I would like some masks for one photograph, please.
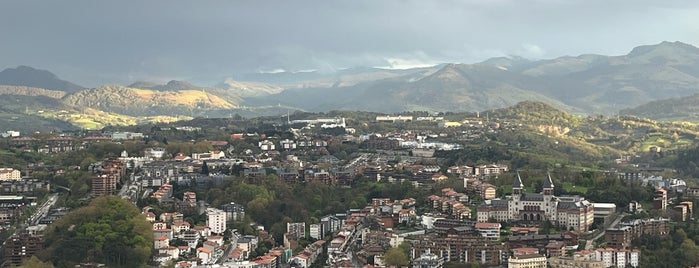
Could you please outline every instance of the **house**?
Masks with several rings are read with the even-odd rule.
[[[156,238],[163,236],[167,237],[168,239],[172,239],[173,237],[173,233],[171,229],[159,229],[157,230],[153,230],[154,236]]]
[[[152,229],[155,230],[162,230],[167,229],[167,223],[163,222],[153,222],[152,225]]]
[[[500,238],[500,233],[501,225],[500,223],[484,222],[477,222],[475,225],[475,229],[479,232],[481,236],[491,239],[496,240]]]
[[[198,231],[193,230],[189,230],[184,232],[181,237],[187,244],[190,249],[194,249],[197,245],[201,236],[200,235]]]
[[[207,236],[206,239],[207,241],[211,241],[218,244],[219,245],[223,245],[224,243],[223,238],[222,236],[214,235],[210,235],[212,236]]]
[[[189,230],[191,226],[190,223],[186,221],[181,221],[183,222],[175,222],[172,224],[172,228],[175,233],[181,233]]]
[[[151,223],[155,221],[155,214],[152,212],[149,211],[147,212],[142,213],[145,217],[147,221],[151,222]]]
[[[449,178],[445,175],[441,173],[437,173],[433,175],[432,176],[432,180],[435,182],[440,182],[444,181]]]
[[[208,241],[203,242],[203,247],[204,247],[213,251],[216,251],[221,245],[213,241],[206,240]]]
[[[169,245],[169,239],[167,236],[163,235],[159,236],[154,239],[154,247],[155,249],[159,249],[164,247],[168,247]]]
[[[212,250],[204,247],[201,247],[197,248],[197,256],[202,262],[203,263],[208,263],[210,260],[212,256]]]

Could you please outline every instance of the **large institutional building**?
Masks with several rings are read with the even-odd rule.
[[[519,174],[515,178],[512,193],[512,198],[508,200],[496,199],[487,201],[477,209],[477,220],[483,222],[493,219],[500,221],[515,221],[542,222],[548,220],[552,223],[567,228],[565,229],[581,232],[586,232],[594,220],[594,211],[592,203],[579,196],[554,196],[554,185],[549,175],[544,181],[542,193],[523,193],[524,186]]]

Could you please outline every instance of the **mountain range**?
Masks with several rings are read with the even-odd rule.
[[[171,81],[163,85],[147,82],[137,82],[130,85],[104,85],[93,88],[86,88],[61,79],[48,71],[21,66],[0,71],[0,93],[3,97],[2,113],[14,118],[24,115],[55,121],[59,119],[82,127],[181,119],[201,116],[220,117],[238,114],[246,116],[285,113],[291,110],[322,112],[333,110],[358,110],[388,113],[407,111],[481,111],[508,107],[527,100],[537,100],[575,114],[628,114],[660,119],[667,118],[678,119],[696,117],[699,97],[699,49],[678,41],[635,47],[627,55],[615,56],[593,55],[568,56],[544,60],[530,60],[519,57],[506,57],[494,58],[475,64],[444,64],[431,67],[400,70],[391,70],[376,68],[353,68],[331,73],[323,73],[314,71],[248,74],[226,79],[214,86],[198,86],[185,81]]]

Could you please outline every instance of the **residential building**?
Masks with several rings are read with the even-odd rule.
[[[206,208],[207,220],[207,225],[211,230],[211,232],[218,234],[223,234],[227,228],[226,225],[226,213],[222,210],[214,208]]]
[[[666,210],[667,208],[667,190],[666,190],[662,188],[658,188],[654,193],[654,197],[653,202],[654,209],[662,210]]]
[[[538,254],[529,254],[527,255],[513,256],[508,259],[508,268],[547,268],[547,259],[545,256]]]
[[[12,168],[0,168],[0,180],[4,181],[5,180],[20,180],[21,178],[21,172]]]
[[[652,218],[650,219],[639,219],[627,222],[620,223],[616,226],[607,229],[605,233],[605,241],[609,247],[621,249],[630,247],[632,240],[638,238],[642,235],[650,235],[662,237],[666,237],[669,233],[669,226],[670,220],[665,218]]]
[[[496,240],[500,238],[500,233],[501,225],[500,223],[482,222],[478,222],[475,224],[475,228],[481,236],[491,239]]]
[[[309,235],[310,237],[318,240],[322,239],[324,234],[323,229],[323,225],[319,224],[311,224],[309,227]]]
[[[443,268],[444,266],[444,258],[441,257],[428,251],[424,253],[417,258],[412,261],[412,268]]]
[[[293,223],[287,223],[287,233],[296,237],[297,239],[306,237],[305,236],[305,223],[303,222],[297,222]]]
[[[8,264],[12,266],[17,266],[21,265],[23,261],[30,258],[42,250],[44,241],[43,236],[41,235],[20,234],[18,235],[13,235],[2,244],[3,254],[3,265]]]
[[[443,258],[445,262],[453,261],[463,263],[476,262],[482,265],[493,266],[504,264],[507,260],[508,253],[506,247],[503,243],[492,243],[492,241],[485,239],[479,236],[470,233],[466,234],[451,234],[439,236],[437,235],[421,235],[411,239],[410,243],[412,243],[411,256],[419,256],[424,253],[429,251]]]

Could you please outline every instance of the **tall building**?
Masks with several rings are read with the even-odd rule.
[[[3,244],[3,262],[11,265],[15,265],[19,266],[25,259],[29,259],[43,249],[43,236],[39,235],[21,234],[19,235],[15,235],[6,240]]]
[[[109,195],[113,193],[116,189],[117,183],[117,178],[111,174],[102,174],[92,178],[92,191],[94,196],[100,196]]]
[[[297,238],[304,238],[305,236],[305,223],[303,222],[296,222],[294,223],[287,223],[287,233],[293,235]]]
[[[207,220],[207,225],[213,233],[220,234],[224,233],[227,228],[226,225],[226,213],[222,210],[214,208],[206,208]]]
[[[667,192],[664,188],[659,188],[654,192],[654,196],[653,203],[654,209],[664,210],[667,209]]]
[[[516,221],[539,222],[549,221],[554,224],[565,227],[567,229],[580,232],[586,232],[594,220],[594,208],[592,203],[579,196],[563,196],[559,197],[554,195],[554,185],[549,174],[544,180],[542,193],[525,193],[522,181],[518,173],[514,180],[512,194],[512,198],[508,200],[488,200],[482,205],[478,206],[477,217],[478,222],[484,222],[494,219],[498,221]]]
[[[324,234],[323,229],[323,225],[319,224],[311,224],[309,227],[309,236],[312,238],[319,240],[323,238]]]

